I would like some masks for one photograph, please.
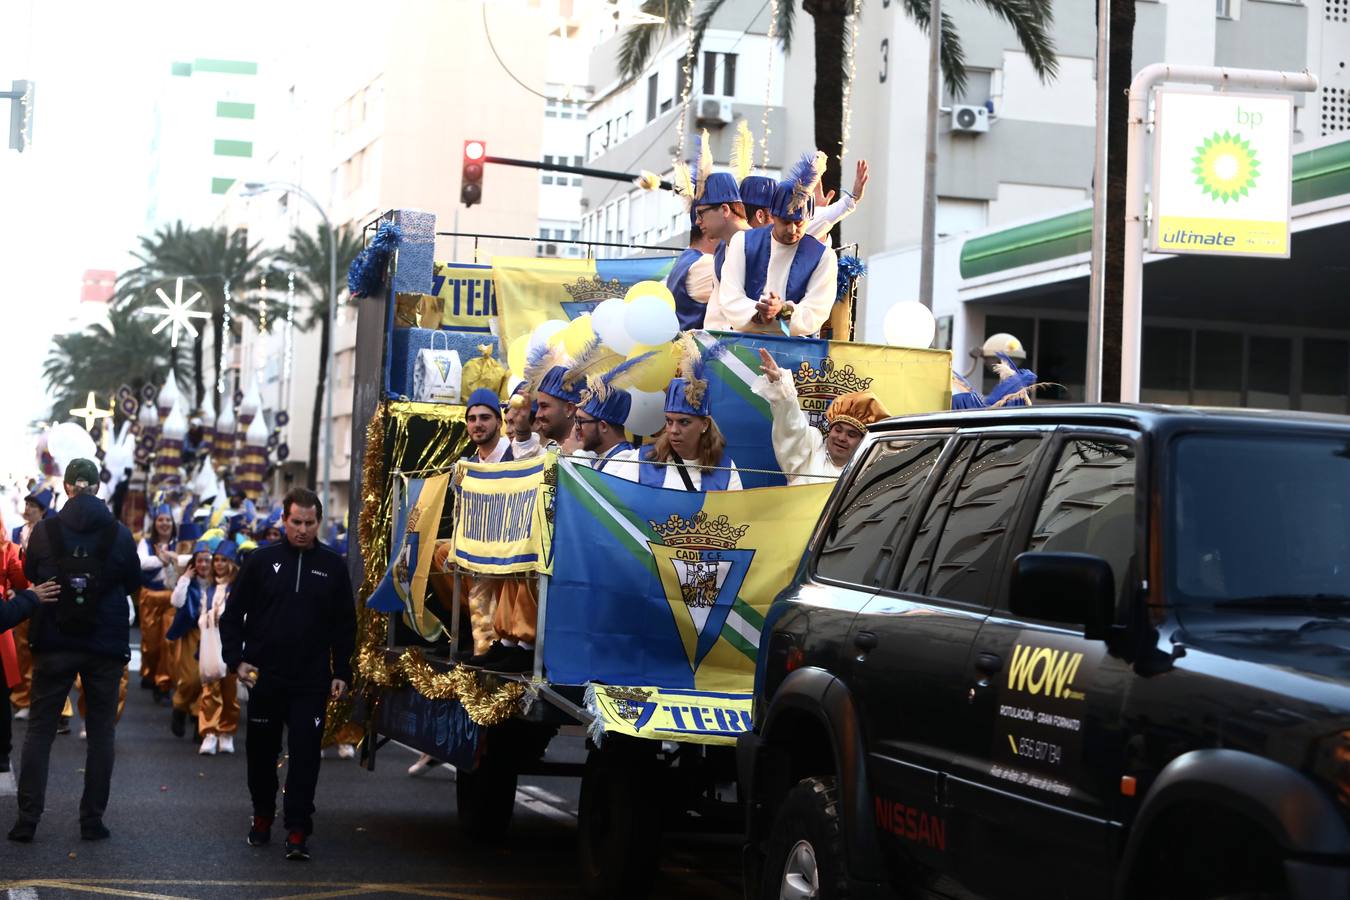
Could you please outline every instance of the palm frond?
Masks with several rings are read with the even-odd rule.
[[[1058,74],[1058,60],[1052,35],[1053,13],[1051,0],[981,0],[982,4],[993,14],[1011,26],[1042,82],[1051,80]]]

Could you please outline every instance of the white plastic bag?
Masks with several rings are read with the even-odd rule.
[[[449,337],[438,330],[432,333],[431,347],[419,350],[414,372],[413,399],[417,401],[456,404],[460,402],[462,378],[462,365],[457,351],[449,348]],[[446,347],[437,350],[435,338],[438,334],[446,339]]]
[[[223,657],[223,646],[218,625],[209,614],[205,617],[207,624],[200,631],[200,641],[198,656],[200,680],[204,684],[210,684],[222,680],[228,672]]]

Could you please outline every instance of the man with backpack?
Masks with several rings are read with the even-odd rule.
[[[8,834],[10,841],[31,842],[44,809],[50,751],[64,702],[77,675],[82,680],[88,705],[85,786],[80,806],[81,839],[98,840],[111,836],[102,821],[109,794],[114,757],[114,735],[121,676],[129,658],[127,596],[140,590],[140,565],[132,536],[96,495],[100,482],[98,465],[89,459],[75,459],[65,468],[64,485],[68,501],[59,514],[36,525],[30,538],[24,564],[25,577],[35,585],[55,579],[61,589],[57,601],[39,606],[28,628],[33,658],[32,702],[18,778],[18,818]]]

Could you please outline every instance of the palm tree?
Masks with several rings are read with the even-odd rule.
[[[329,330],[330,276],[330,245],[328,227],[321,224],[312,232],[299,228],[292,229],[289,246],[275,257],[295,274],[297,283],[310,300],[308,309],[298,325],[303,331],[318,326],[320,330],[319,367],[309,441],[308,488],[315,488],[318,467],[318,442],[326,383],[329,348],[332,337]],[[341,279],[363,246],[361,235],[343,226],[336,231],[337,274]],[[343,282],[339,281],[338,288],[341,292]]]
[[[189,366],[186,353],[172,348],[167,334],[152,335],[153,320],[144,317],[125,307],[109,308],[107,321],[93,324],[80,331],[54,336],[43,366],[43,376],[53,397],[52,420],[63,420],[69,417],[69,410],[83,405],[92,390],[98,403],[105,403],[111,391],[125,383],[137,391],[146,384],[162,384],[171,366],[177,378],[186,377]]]
[[[1119,402],[1122,349],[1126,183],[1128,147],[1128,89],[1133,77],[1132,49],[1136,15],[1135,0],[1109,0],[1108,99],[1106,186],[1106,225],[1102,289],[1103,297],[1102,319],[1101,400],[1105,402]]]
[[[224,330],[225,287],[231,285],[231,317],[257,319],[256,305],[246,297],[246,288],[275,273],[270,267],[268,254],[260,251],[260,243],[249,244],[246,230],[230,231],[224,228],[188,228],[180,221],[156,231],[151,237],[140,237],[140,249],[132,254],[142,264],[119,275],[114,304],[135,307],[158,304],[154,289],[163,288],[172,294],[171,286],[178,277],[184,278],[185,290],[202,291],[204,301],[197,308],[210,313],[210,328],[217,354],[229,345]],[[193,345],[193,379],[198,404],[205,395],[204,332]]]
[[[834,156],[841,144],[843,128],[843,89],[848,77],[844,61],[851,38],[847,19],[855,0],[802,0],[801,9],[813,18],[815,78],[813,98],[815,146]],[[691,28],[695,60],[704,35],[726,0],[706,0],[695,16],[696,0],[645,0],[641,12],[665,18],[663,22],[636,25],[626,32],[619,48],[619,70],[626,82],[639,78],[656,50],[656,37],[675,34]],[[1042,80],[1055,76],[1057,60],[1049,32],[1052,21],[1051,0],[979,0],[991,13],[1009,24]],[[954,94],[959,94],[967,82],[963,48],[949,15],[942,14],[941,59],[944,77]],[[790,52],[797,4],[794,0],[780,0],[775,28],[785,52]],[[930,0],[901,0],[907,15],[923,28],[929,27]],[[839,166],[833,166],[824,174],[824,189],[838,191],[840,179]]]

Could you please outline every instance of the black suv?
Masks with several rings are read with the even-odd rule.
[[[1121,406],[1056,407],[898,418],[873,428],[832,495],[793,584],[774,602],[763,628],[753,723],[736,748],[749,825],[745,863],[747,896],[1142,897],[1350,897],[1350,419],[1304,415]]]

